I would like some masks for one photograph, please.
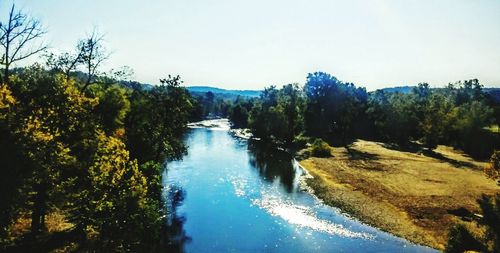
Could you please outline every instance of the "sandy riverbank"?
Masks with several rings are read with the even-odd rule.
[[[308,180],[308,185],[314,189],[316,195],[330,205],[338,207],[343,211],[369,224],[414,242],[439,249],[443,249],[447,240],[448,229],[458,222],[473,223],[474,214],[479,212],[479,207],[476,201],[482,194],[492,194],[500,191],[495,182],[486,178],[482,170],[487,163],[474,160],[460,152],[448,147],[440,146],[431,154],[424,154],[413,151],[398,150],[382,143],[359,140],[351,145],[349,149],[343,148],[332,148],[332,158],[318,158],[312,157],[299,162],[314,177]]]

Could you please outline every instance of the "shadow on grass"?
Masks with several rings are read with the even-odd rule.
[[[379,156],[375,154],[373,154],[366,152],[361,151],[354,149],[353,149],[348,146],[346,148],[350,160],[366,160],[364,161],[371,160],[378,160],[379,158]]]
[[[436,153],[436,152],[432,150],[425,149],[421,152],[426,156],[431,157],[448,163],[453,166],[458,168],[463,167],[476,168],[476,167],[473,163],[464,161],[461,161],[449,158],[440,153]]]
[[[459,208],[447,210],[448,213],[452,215],[456,216],[465,221],[467,221],[478,220],[478,216],[474,215],[474,213],[463,207],[459,207]]]
[[[424,149],[421,144],[420,146],[418,143],[409,142],[409,143],[402,144],[390,143],[384,143],[381,145],[385,148],[398,151],[414,153],[420,153]]]
[[[381,145],[385,148],[398,151],[407,152],[418,154],[422,154],[428,157],[434,158],[450,164],[451,165],[458,168],[462,167],[477,168],[472,162],[461,161],[449,158],[440,153],[438,153],[423,146],[417,143],[409,143],[402,145],[391,143],[384,143]]]

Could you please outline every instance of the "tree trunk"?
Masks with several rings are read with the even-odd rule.
[[[9,81],[9,66],[10,65],[6,64],[4,70],[3,76],[3,80],[4,84],[8,85]]]
[[[36,187],[35,189],[37,193],[36,194],[34,198],[34,203],[32,215],[31,230],[32,233],[36,234],[45,229],[45,223],[46,205],[46,201],[47,187],[45,183],[39,183]]]

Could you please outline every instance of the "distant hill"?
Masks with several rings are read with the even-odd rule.
[[[492,97],[495,102],[500,104],[500,88],[484,88],[483,90]]]
[[[383,90],[385,92],[397,92],[407,94],[405,93],[410,93],[415,86],[400,86],[398,87],[391,87],[379,89],[379,90]]]
[[[204,93],[209,92],[209,91],[213,93],[231,95],[238,96],[253,97],[257,97],[260,95],[261,91],[257,90],[230,90],[213,87],[205,86],[187,86],[189,87],[185,87],[192,93]]]

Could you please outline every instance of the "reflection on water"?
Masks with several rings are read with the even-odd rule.
[[[167,252],[184,252],[184,245],[190,242],[191,238],[187,236],[186,232],[183,227],[183,225],[186,220],[184,216],[177,213],[178,206],[181,206],[186,194],[187,193],[178,186],[172,185],[167,188],[164,196],[166,200],[165,203],[167,211],[167,215],[166,219],[167,225],[168,247]]]
[[[259,174],[266,180],[271,182],[278,180],[287,191],[291,193],[294,189],[294,181],[296,172],[293,163],[293,157],[289,154],[276,148],[258,141],[248,143],[248,147],[250,154],[249,162],[251,166],[258,170]]]
[[[252,199],[252,203],[269,212],[271,215],[279,217],[292,224],[302,227],[335,235],[340,235],[346,237],[358,237],[371,238],[370,234],[352,232],[340,225],[318,218],[310,207],[297,204],[292,200],[282,195],[276,193],[274,187],[262,192],[262,198]],[[302,174],[291,154],[260,142],[251,142],[248,144],[249,154],[249,162],[254,168],[258,170],[260,176],[265,180],[272,183],[277,182],[276,184],[280,186],[288,193],[292,193],[300,191],[298,181],[298,179]],[[239,189],[240,195],[244,191]]]
[[[232,137],[223,126],[216,129],[195,128],[185,137],[189,147],[188,154],[180,161],[169,162],[163,177],[163,183],[166,188],[164,194],[169,212],[168,222],[170,226],[171,252],[360,252],[429,252],[434,250],[416,245],[360,223],[323,204],[316,198],[300,188],[299,181],[303,172],[289,154],[257,143],[252,143]]]

